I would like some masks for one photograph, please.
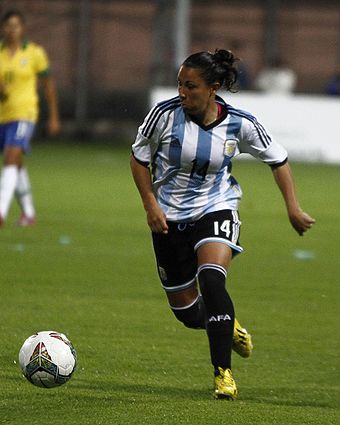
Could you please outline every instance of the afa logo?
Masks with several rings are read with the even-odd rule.
[[[232,320],[230,316],[227,314],[223,315],[211,316],[208,321],[210,322],[208,323],[212,322],[229,321],[231,321]]]
[[[23,66],[27,65],[29,61],[28,62],[28,58],[24,57],[20,60],[20,65]]]

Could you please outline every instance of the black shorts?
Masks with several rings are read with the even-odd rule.
[[[197,271],[197,257],[196,252],[199,247],[208,242],[217,242],[224,243],[232,248],[234,255],[243,251],[243,249],[239,244],[240,223],[238,212],[231,210],[222,210],[207,214],[197,221],[190,223],[185,223],[167,222],[169,229],[168,234],[153,233],[152,235],[159,276],[161,280],[163,288],[168,292],[174,292],[183,290],[195,284]]]

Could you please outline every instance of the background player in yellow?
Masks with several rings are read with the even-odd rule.
[[[16,195],[22,211],[18,224],[22,226],[28,226],[34,224],[36,219],[28,174],[23,162],[24,154],[30,150],[30,142],[38,116],[38,102],[37,83],[40,79],[43,85],[49,112],[47,130],[50,137],[59,133],[60,125],[55,85],[54,81],[50,75],[47,55],[42,47],[25,39],[25,23],[23,15],[18,10],[10,10],[1,19],[2,40],[0,47],[0,148],[4,155],[4,164],[0,178],[0,226],[6,219],[13,196]]]

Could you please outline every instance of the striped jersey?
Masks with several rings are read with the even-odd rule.
[[[182,108],[179,96],[159,103],[151,110],[138,130],[137,137],[131,149],[136,160],[146,166],[151,166],[154,192],[157,200],[169,221],[180,222],[190,222],[198,220],[207,213],[226,209],[237,210],[242,194],[240,186],[231,173],[232,159],[241,153],[247,153],[269,165],[285,163],[288,154],[282,146],[276,143],[254,116],[242,110],[236,109],[226,103],[217,95],[216,101],[223,109],[224,113],[218,120],[208,126],[197,124]]]

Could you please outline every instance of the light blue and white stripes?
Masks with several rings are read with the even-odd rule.
[[[182,108],[178,97],[160,103],[152,109],[139,129],[137,136],[132,148],[136,159],[152,166],[154,192],[160,205],[165,213],[169,221],[182,222],[191,222],[199,219],[207,213],[225,209],[237,210],[242,194],[241,188],[231,173],[232,158],[241,153],[247,153],[269,164],[277,164],[283,162],[287,156],[285,149],[274,141],[260,123],[250,114],[227,105],[221,98],[217,97],[217,101],[223,105],[228,111],[225,119],[207,128],[192,121]]]

